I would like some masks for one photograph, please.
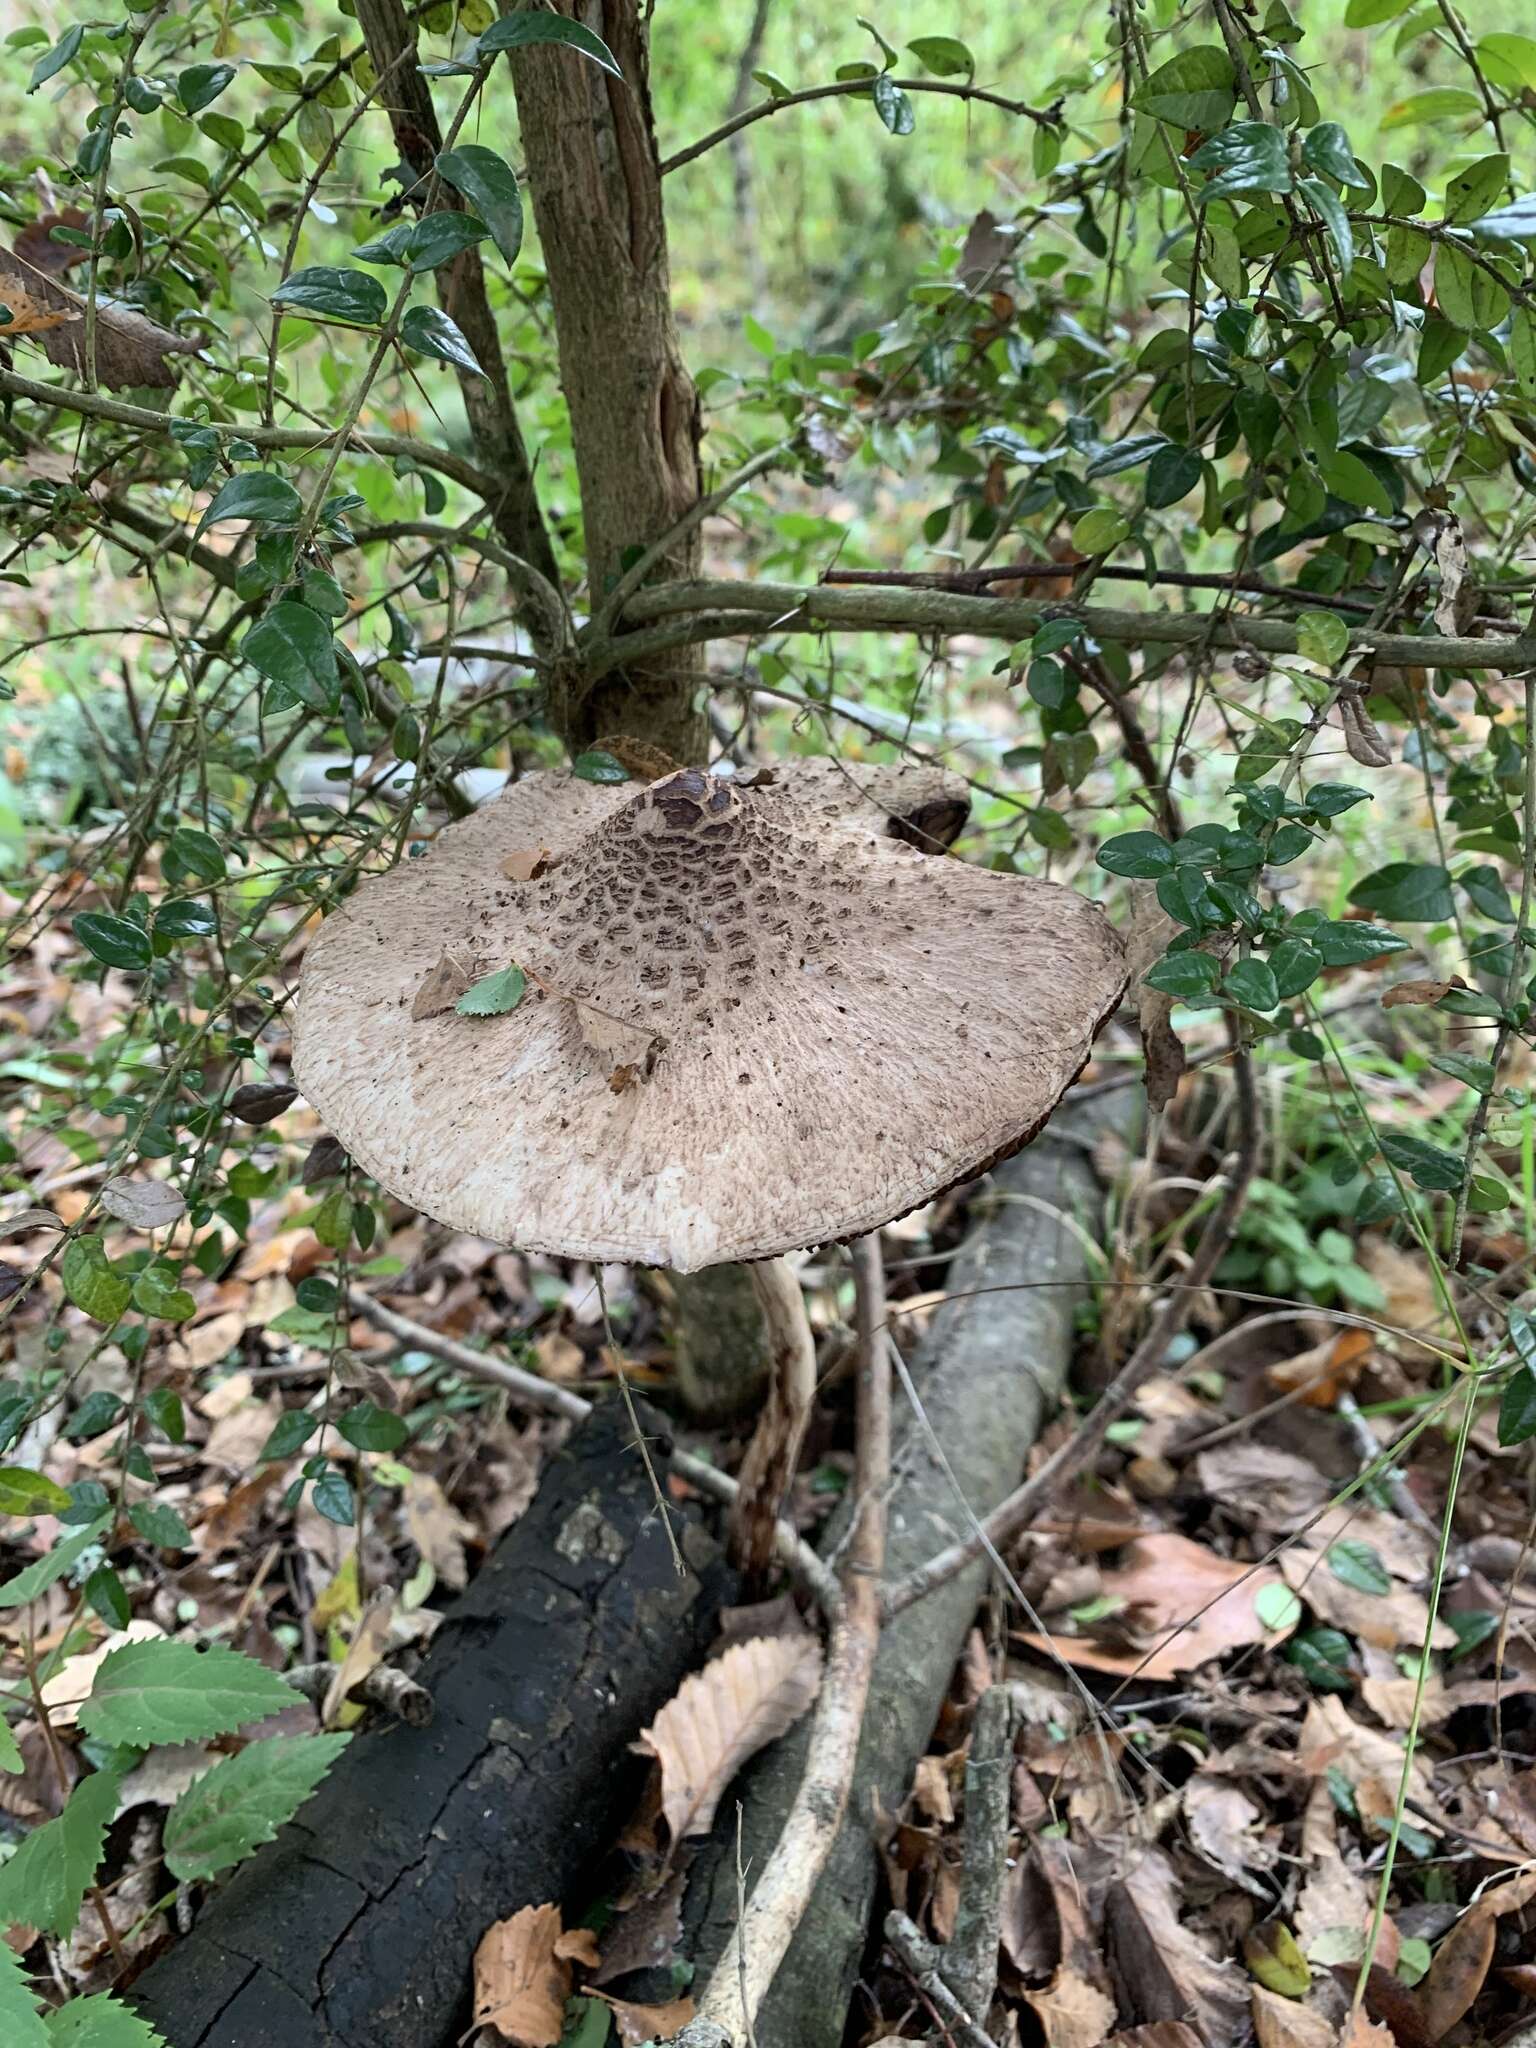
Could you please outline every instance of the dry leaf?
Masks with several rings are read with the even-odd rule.
[[[1194,1465],[1199,1486],[1208,1498],[1236,1511],[1245,1522],[1262,1521],[1265,1527],[1284,1530],[1308,1521],[1335,1491],[1334,1482],[1319,1472],[1314,1463],[1283,1449],[1240,1436],[1198,1454]]]
[[[476,977],[475,963],[470,959],[457,957],[445,949],[418,989],[412,1003],[410,1014],[412,1021],[421,1021],[453,1008],[459,999],[472,985]]]
[[[88,1696],[100,1665],[112,1651],[131,1643],[162,1639],[166,1631],[150,1619],[134,1619],[124,1630],[110,1634],[92,1650],[69,1658],[41,1689],[41,1699],[52,1727],[56,1730],[75,1727],[80,1707]]]
[[[1269,1888],[1252,1876],[1252,1872],[1272,1869],[1277,1856],[1274,1844],[1257,1832],[1264,1820],[1259,1808],[1233,1783],[1198,1773],[1184,1787],[1182,1802],[1191,1842],[1207,1862],[1246,1890],[1262,1897],[1269,1897]]]
[[[1428,1261],[1419,1255],[1406,1253],[1377,1234],[1365,1233],[1357,1244],[1358,1261],[1383,1290],[1386,1300],[1381,1320],[1406,1332],[1415,1332],[1441,1342],[1442,1351],[1451,1343],[1449,1325]],[[1391,1346],[1405,1362],[1433,1363],[1442,1353],[1406,1335],[1391,1338]]]
[[[1041,1990],[1025,1990],[1024,1997],[1038,2018],[1049,2048],[1096,2048],[1118,2017],[1106,1964],[1089,1928],[1082,1886],[1066,1843],[1056,1838],[1036,1842],[1032,1864],[1049,1892],[1059,1937],[1058,1961],[1050,1983]]]
[[[947,1759],[936,1755],[924,1755],[917,1762],[912,1791],[912,1805],[922,1819],[944,1826],[951,1825],[956,1817],[951,1791]]]
[[[1242,1974],[1231,1962],[1215,1960],[1179,1920],[1180,1888],[1171,1864],[1155,1850],[1142,1856],[1124,1877],[1112,1884],[1106,1899],[1106,1937],[1110,1967],[1123,2012],[1140,2014],[1146,2021],[1183,2021],[1192,2025],[1207,2048],[1234,2048],[1247,2038],[1249,2019],[1248,1986]]]
[[[69,208],[59,212],[48,212],[22,229],[17,235],[14,246],[16,256],[32,269],[53,276],[62,275],[69,267],[90,260],[90,249],[54,239],[53,230],[59,226],[80,230],[88,229],[90,217],[80,208]]]
[[[633,1080],[648,1078],[666,1041],[644,1029],[571,999],[583,1042],[598,1056],[611,1083],[618,1081],[617,1093]]]
[[[695,2012],[694,2000],[689,1996],[661,2005],[636,2004],[600,1991],[593,1993],[612,2008],[622,2041],[630,2048],[651,2041],[670,2041],[693,2019]]]
[[[1378,768],[1390,765],[1393,758],[1391,748],[1365,709],[1358,695],[1348,692],[1340,698],[1338,708],[1348,753],[1360,764]]]
[[[1462,1916],[1436,1952],[1429,1971],[1413,1996],[1428,2039],[1437,2043],[1470,2009],[1484,1982],[1493,1959],[1498,1918],[1527,1904],[1536,1893],[1536,1869],[1529,1869],[1509,1882],[1484,1893]]]
[[[383,1661],[390,1646],[394,1594],[387,1589],[373,1596],[358,1623],[343,1659],[333,1676],[321,1709],[322,1725],[328,1728],[343,1726],[360,1717],[360,1708],[348,1715],[343,1715],[350,1691]]]
[[[146,1231],[166,1228],[178,1221],[186,1210],[186,1202],[179,1190],[168,1182],[117,1176],[106,1181],[101,1192],[102,1206],[115,1216],[137,1229]]]
[[[501,870],[508,879],[520,883],[530,881],[543,873],[548,865],[551,850],[545,846],[540,848],[516,850],[504,857],[501,863]]]
[[[1476,589],[1467,587],[1468,557],[1460,522],[1454,514],[1442,513],[1432,549],[1440,575],[1440,591],[1432,614],[1439,630],[1450,638],[1466,632],[1475,611]]]
[[[1335,2030],[1322,2014],[1305,2005],[1255,1984],[1250,1991],[1253,2024],[1259,2048],[1334,2048]]]
[[[1339,2038],[1339,2048],[1400,2048],[1392,2029],[1372,2021],[1363,2010],[1356,2009],[1351,2012],[1348,2022]]]
[[[39,1229],[63,1230],[66,1226],[63,1219],[53,1210],[40,1207],[30,1207],[0,1221],[0,1238],[30,1233]]]
[[[1109,1650],[1086,1638],[1017,1634],[1012,1639],[1089,1669],[1127,1675],[1133,1671],[1150,1680],[1169,1680],[1237,1647],[1282,1640],[1292,1629],[1268,1630],[1256,1612],[1256,1599],[1265,1586],[1282,1582],[1275,1570],[1224,1559],[1174,1532],[1143,1535],[1126,1547],[1124,1567],[1103,1574],[1104,1593],[1121,1599],[1126,1607],[1114,1617],[1119,1624],[1132,1621],[1150,1646],[1145,1650]]]
[[[1382,1008],[1387,1009],[1403,1006],[1434,1005],[1452,990],[1465,988],[1467,984],[1460,976],[1454,976],[1447,980],[1417,979],[1406,980],[1385,991],[1381,998]]]
[[[56,281],[19,249],[8,252],[0,248],[0,302],[11,308],[12,320],[0,333],[6,336],[39,333],[49,361],[80,374],[84,369],[85,299]],[[200,343],[160,326],[125,303],[98,294],[95,325],[95,366],[99,382],[111,389],[139,386],[170,389],[178,378],[170,356],[197,353]]]
[[[526,1907],[488,1928],[477,1947],[474,1964],[475,2024],[495,2027],[510,2048],[556,2048],[563,2030],[565,2004],[571,1992],[573,1961],[595,1966],[598,1959],[595,1936],[588,1930],[563,1931],[559,1906],[546,1904]]]
[[[1300,1539],[1278,1557],[1279,1568],[1287,1583],[1321,1620],[1386,1650],[1422,1645],[1430,1620],[1425,1597],[1407,1586],[1393,1586],[1385,1593],[1361,1591],[1337,1575],[1328,1561],[1328,1546],[1315,1547]],[[1459,1639],[1447,1622],[1437,1619],[1429,1639],[1432,1648],[1452,1649]]]
[[[1274,1393],[1296,1393],[1303,1405],[1327,1409],[1334,1407],[1340,1392],[1349,1389],[1359,1377],[1372,1352],[1374,1341],[1371,1331],[1346,1329],[1301,1353],[1266,1367],[1265,1380]]]
[[[430,1563],[438,1581],[452,1589],[463,1590],[468,1578],[465,1544],[476,1536],[475,1526],[454,1508],[437,1480],[430,1475],[412,1471],[406,1484],[404,1501],[407,1530],[421,1555]]]
[[[984,208],[977,214],[968,231],[962,248],[958,270],[961,281],[972,285],[989,280],[1009,259],[1017,243],[1016,235],[1003,230],[990,210]]]
[[[1386,1784],[1396,1788],[1403,1770],[1403,1745],[1392,1736],[1354,1721],[1335,1694],[1309,1700],[1297,1747],[1298,1762],[1307,1773],[1321,1778],[1335,1765],[1359,1797],[1364,1786]],[[1437,1825],[1441,1810],[1435,1798],[1423,1760],[1416,1757],[1409,1778],[1409,1792],[1417,1807],[1416,1825]]]
[[[742,1765],[755,1753],[784,1734],[812,1704],[820,1684],[822,1655],[815,1638],[761,1637],[734,1646],[686,1681],[633,1746],[641,1753],[655,1758],[660,1766],[661,1810],[673,1845],[688,1837],[708,1833],[721,1795]]]

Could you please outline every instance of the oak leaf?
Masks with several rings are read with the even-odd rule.
[[[823,1655],[815,1638],[759,1637],[734,1646],[687,1680],[633,1746],[658,1762],[660,1777],[660,1808],[672,1844],[709,1831],[720,1796],[750,1756],[783,1735],[810,1708],[820,1684]]]

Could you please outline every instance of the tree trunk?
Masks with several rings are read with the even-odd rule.
[[[533,206],[544,254],[581,496],[591,603],[595,609],[624,566],[625,551],[652,544],[669,530],[701,495],[699,402],[679,349],[671,302],[666,235],[648,81],[648,27],[635,0],[558,0],[555,11],[580,20],[603,38],[623,71],[621,80],[564,47],[542,46],[515,52],[512,67]],[[574,674],[550,712],[574,752],[610,731],[635,734],[687,764],[706,758],[707,724],[699,702],[700,659],[668,655],[655,664],[635,663],[589,688]],[[656,567],[659,579],[697,574],[701,540],[695,529]]]

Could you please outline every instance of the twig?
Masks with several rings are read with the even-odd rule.
[[[659,169],[663,177],[691,162],[759,120],[787,109],[833,97],[871,95],[872,80],[863,78],[833,82],[774,97],[747,108],[695,142],[662,161]],[[938,81],[932,78],[903,78],[890,81],[896,89],[907,92],[927,92],[981,102],[1054,129],[1060,126],[1060,116],[1056,110],[1041,110],[972,85]]]
[[[404,1345],[427,1352],[469,1376],[501,1386],[527,1407],[571,1421],[580,1421],[593,1411],[591,1401],[505,1362],[490,1357],[397,1313],[356,1285],[348,1288],[349,1307]],[[825,1614],[835,1616],[842,1607],[842,1593],[824,1563],[788,1523],[779,1522],[775,1533],[779,1561],[810,1591]],[[704,1495],[729,1507],[735,1502],[739,1489],[735,1479],[704,1459],[674,1445],[666,1458],[670,1469]]]
[[[962,2005],[984,2023],[996,1989],[1003,1881],[1006,1868],[1013,1762],[1014,1698],[1007,1684],[995,1684],[982,1696],[976,1710],[966,1767],[962,1877],[953,1934],[947,1948],[944,1968]]]
[[[1024,1531],[1035,1512],[1098,1453],[1108,1428],[1151,1374],[1165,1362],[1168,1347],[1185,1327],[1200,1292],[1228,1248],[1256,1167],[1258,1146],[1257,1110],[1250,1058],[1241,1051],[1234,1058],[1238,1128],[1237,1148],[1227,1171],[1226,1186],[1176,1291],[1107,1389],[1071,1437],[979,1526],[886,1591],[885,1618],[892,1618],[954,1576],[991,1546],[1001,1551]]]
[[[1108,565],[1097,568],[1094,580],[1122,580],[1155,588],[1164,584],[1173,587],[1249,594],[1310,608],[1325,608],[1367,616],[1374,610],[1371,601],[1330,594],[1320,594],[1271,583],[1258,575],[1184,571],[1126,565]],[[1076,565],[1049,560],[953,571],[888,571],[836,570],[825,572],[820,581],[826,586],[936,589],[960,592],[984,592],[994,585],[1011,582],[1040,582],[1072,578]]]
[[[878,1232],[869,1234],[854,1246],[859,1348],[853,1523],[843,1562],[843,1610],[831,1629],[828,1664],[811,1726],[803,1776],[776,1847],[754,1889],[745,1914],[717,1964],[699,2009],[699,2018],[719,2024],[735,2040],[745,2040],[804,1915],[837,1836],[848,1799],[880,1630],[880,1575],[883,1566],[890,1459],[891,1402],[883,1273]]]
[[[1345,1389],[1337,1396],[1336,1409],[1344,1423],[1355,1452],[1367,1467],[1375,1465],[1383,1455],[1383,1450],[1353,1394]],[[1394,1510],[1405,1520],[1438,1540],[1440,1532],[1439,1524],[1418,1504],[1401,1472],[1394,1469],[1383,1475],[1381,1483],[1391,1499]]]
[[[926,1940],[906,1914],[893,1909],[886,1917],[884,1931],[888,1943],[952,2031],[971,2048],[997,2048],[995,2044],[941,1975],[939,1966],[942,1952]]]
[[[420,1729],[431,1724],[435,1709],[431,1693],[393,1665],[381,1664],[368,1672],[348,1689],[347,1700],[376,1707],[393,1718]],[[295,1667],[281,1675],[288,1684],[317,1706],[326,1698],[340,1667],[329,1661]]]

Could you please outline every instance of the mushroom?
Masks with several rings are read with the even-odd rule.
[[[294,1077],[350,1154],[394,1194],[455,1227],[540,1253],[695,1270],[718,1262],[751,1261],[773,1349],[773,1390],[743,1470],[735,1548],[748,1569],[764,1566],[812,1397],[813,1350],[801,1292],[779,1255],[875,1230],[1028,1142],[1077,1075],[1125,983],[1122,948],[1097,905],[1062,886],[929,858],[902,842],[832,820],[778,786],[744,787],[686,768],[642,788],[562,790],[561,830],[528,834],[534,793],[516,793],[442,832],[429,853],[363,883],[310,942],[294,1025]],[[455,999],[479,978],[515,966],[525,978],[523,999],[496,1015],[461,1014]],[[562,841],[514,879],[503,870],[510,836]],[[563,825],[577,806],[589,820],[579,833]]]

